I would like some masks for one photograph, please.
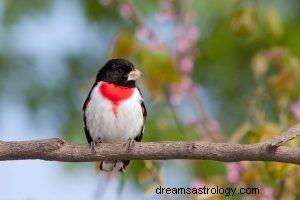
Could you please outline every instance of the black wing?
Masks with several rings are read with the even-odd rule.
[[[140,104],[142,109],[143,115],[143,124],[141,128],[141,132],[136,138],[135,136],[135,141],[140,142],[142,139],[144,133],[144,129],[147,116],[147,110],[143,100],[142,100]],[[138,90],[141,96],[142,96],[140,89],[138,87]]]
[[[83,110],[83,117],[84,125],[84,129],[87,141],[89,142],[87,143],[91,143],[93,140],[90,135],[90,133],[87,127],[86,121],[86,117],[85,112],[88,105],[90,101],[90,96],[93,89],[96,85],[96,84],[95,82],[87,97],[83,105],[82,112]]]

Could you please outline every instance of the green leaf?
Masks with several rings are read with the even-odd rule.
[[[43,0],[6,0],[4,3],[4,16],[3,21],[6,26],[8,26],[12,25],[22,18],[22,17],[38,13],[42,13],[43,12],[48,8],[49,8],[53,1]]]
[[[137,48],[137,44],[135,39],[133,36],[133,35],[126,31],[121,31],[116,37],[111,48],[110,57],[113,58],[125,58],[130,56],[134,53]]]
[[[180,81],[180,76],[178,72],[175,68],[175,64],[169,52],[164,50],[158,51],[152,51],[147,48],[141,48],[138,55],[140,66],[145,74],[144,81],[147,87],[152,94],[157,95],[161,95],[168,86],[172,83]]]

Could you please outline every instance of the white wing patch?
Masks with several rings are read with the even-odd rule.
[[[102,82],[99,82],[92,91],[89,104],[87,106],[85,113],[87,126],[89,130],[91,136],[94,141],[98,141],[110,143],[126,141],[129,139],[133,139],[140,134],[143,124],[143,115],[141,105],[140,105],[142,98],[137,88],[134,89],[132,96],[128,99],[121,101],[117,109],[117,115],[115,116],[112,109],[112,103],[108,100],[103,97],[98,91],[99,85]]]

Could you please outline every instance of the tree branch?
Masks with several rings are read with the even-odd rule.
[[[268,148],[271,149],[275,149],[282,145],[283,144],[299,136],[300,134],[300,123],[299,123],[294,126],[284,131],[279,135],[267,141]]]
[[[95,151],[91,151],[87,144],[70,144],[61,139],[52,139],[12,142],[8,142],[0,141],[0,161],[9,160],[22,160],[31,159],[52,160],[66,162],[84,162],[102,160],[155,160],[178,159],[189,159],[212,160],[226,162],[247,161],[273,161],[300,164],[300,148],[285,147],[281,145],[288,140],[292,139],[299,135],[300,131],[300,123],[283,132],[282,134],[264,142],[253,144],[240,144],[218,143],[212,143],[195,141],[183,142],[150,142],[136,143],[135,146],[129,149],[124,143],[112,144],[102,143],[95,147]]]

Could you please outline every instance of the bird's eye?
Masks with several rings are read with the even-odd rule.
[[[118,67],[117,71],[119,74],[123,74],[123,69],[119,68]]]

